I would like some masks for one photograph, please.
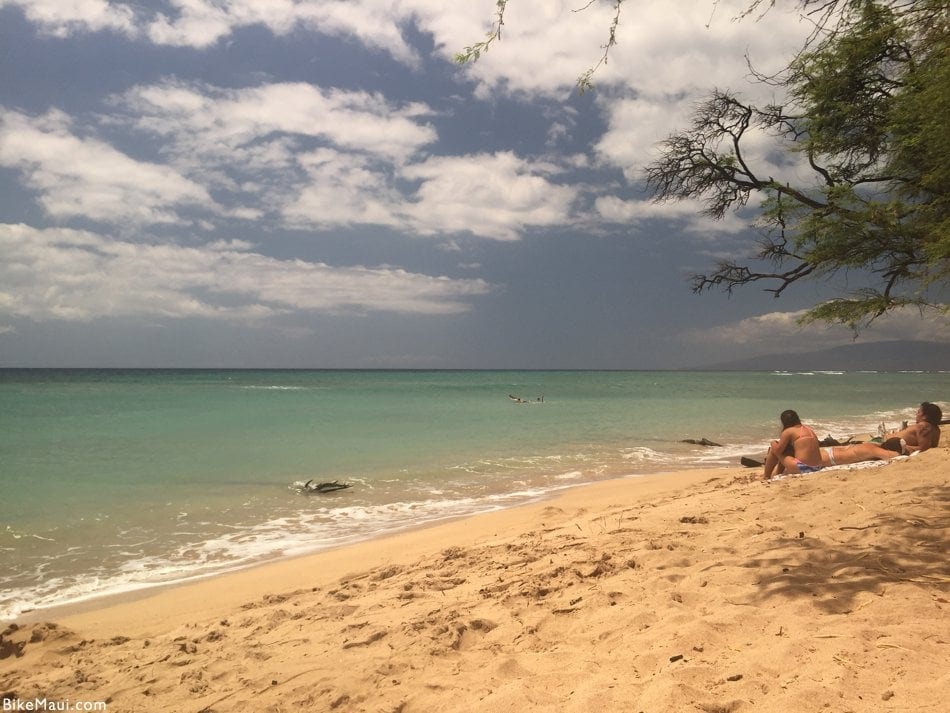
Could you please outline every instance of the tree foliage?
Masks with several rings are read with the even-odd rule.
[[[701,197],[707,214],[720,219],[727,211],[745,207],[754,194],[761,200],[757,223],[761,233],[756,253],[751,261],[722,260],[712,273],[693,276],[694,291],[718,287],[729,291],[739,286],[766,280],[777,297],[790,285],[806,277],[836,278],[856,270],[869,276],[866,285],[811,308],[804,319],[842,322],[855,327],[902,305],[934,306],[931,295],[945,284],[950,266],[948,195],[950,188],[950,142],[946,117],[950,108],[950,51],[947,2],[887,2],[852,0],[840,3],[821,3],[823,12],[834,4],[834,27],[825,24],[778,78],[758,77],[785,87],[789,102],[782,106],[755,107],[729,92],[717,91],[695,109],[691,126],[663,141],[661,157],[646,169],[647,182],[657,201]],[[754,166],[747,150],[753,130],[769,133],[807,165],[811,174],[795,183],[777,181]]]

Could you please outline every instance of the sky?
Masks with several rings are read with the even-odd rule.
[[[594,90],[579,94],[574,82],[602,56],[612,17],[611,2],[510,0],[502,36],[477,62],[459,66],[454,55],[487,35],[496,7],[489,0],[0,0],[0,367],[426,368],[644,369],[689,367],[769,353],[808,351],[852,342],[849,329],[797,324],[801,312],[841,286],[815,282],[792,286],[778,300],[755,284],[727,294],[691,292],[689,276],[754,249],[753,208],[718,222],[702,215],[697,202],[653,203],[641,174],[669,133],[686,126],[696,102],[715,88],[733,88],[745,101],[777,101],[776,88],[750,82],[747,58],[762,72],[780,70],[811,28],[797,13],[776,7],[761,17],[736,19],[748,0],[641,0],[623,5],[616,45],[594,75]],[[914,311],[876,321],[858,340],[921,339],[950,342],[950,328]],[[756,160],[777,175],[801,171],[763,137],[756,137]]]

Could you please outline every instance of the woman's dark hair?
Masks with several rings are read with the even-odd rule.
[[[924,420],[935,426],[939,426],[942,419],[942,410],[935,404],[928,402],[923,402],[920,407]]]
[[[784,429],[792,426],[801,425],[801,421],[796,411],[792,410],[787,410],[781,413],[780,419]]]

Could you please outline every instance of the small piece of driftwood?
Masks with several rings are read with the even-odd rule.
[[[304,486],[303,491],[307,493],[312,493],[319,494],[333,492],[353,487],[351,483],[341,483],[337,481],[314,483],[313,480],[308,480]]]
[[[704,438],[698,440],[696,439],[685,439],[680,442],[687,443],[704,446],[711,447],[721,447],[722,444],[714,442],[704,437]]]

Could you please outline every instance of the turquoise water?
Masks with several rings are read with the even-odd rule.
[[[824,436],[878,431],[878,424],[912,419],[917,404],[949,393],[950,373],[684,373],[680,372],[0,370],[0,620],[28,609],[220,571],[279,556],[311,551],[435,520],[514,505],[584,482],[686,468],[737,464],[739,454],[759,452],[777,429],[777,413],[793,407]],[[309,479],[353,482],[352,489],[324,496],[302,495],[298,486]],[[724,446],[704,449],[680,441],[706,437]]]

